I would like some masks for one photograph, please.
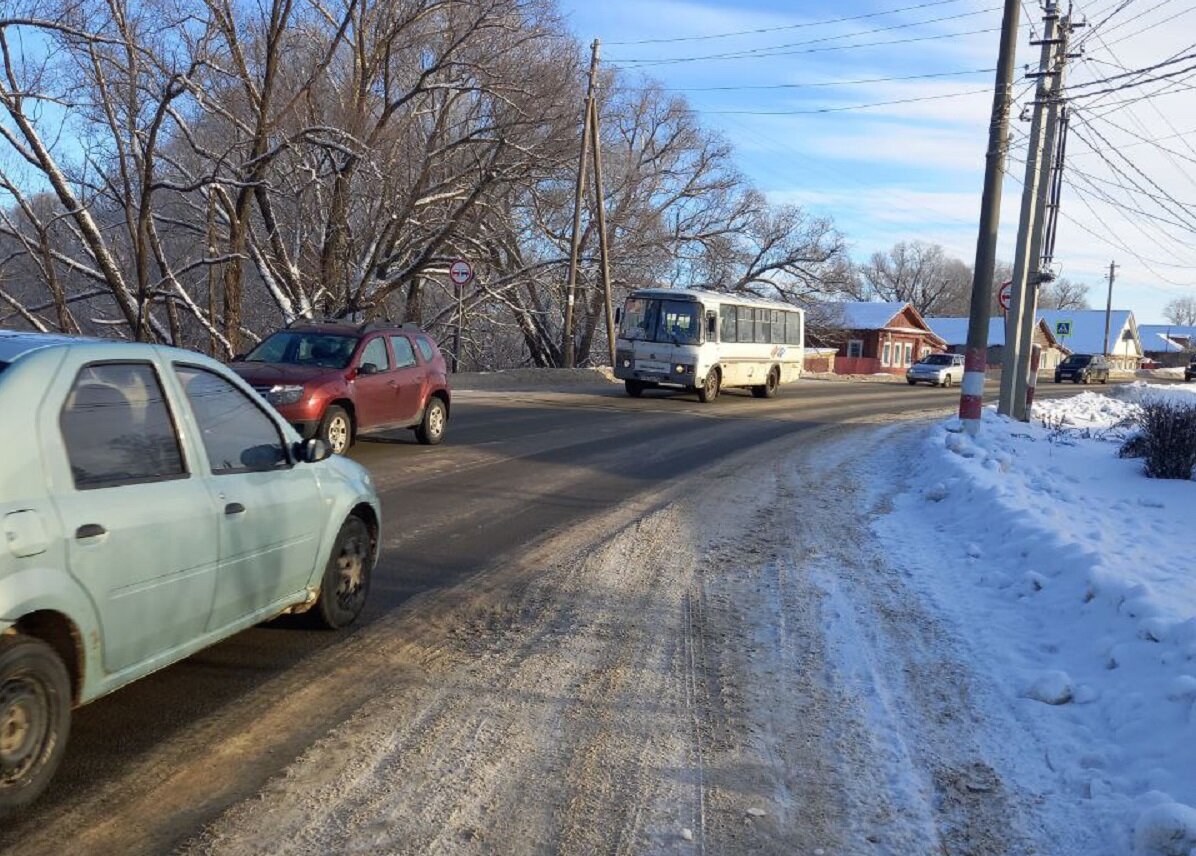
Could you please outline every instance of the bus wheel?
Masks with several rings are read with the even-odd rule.
[[[774,366],[770,371],[766,380],[765,384],[752,387],[752,394],[758,398],[771,398],[776,396],[779,386],[779,370]]]
[[[625,380],[625,389],[628,396],[635,398],[640,398],[647,385],[640,381],[628,379],[629,380]]]
[[[721,387],[721,371],[717,368],[712,368],[708,373],[702,386],[698,388],[698,396],[700,401],[704,403],[712,402],[718,397]]]

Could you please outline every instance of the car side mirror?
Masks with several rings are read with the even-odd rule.
[[[616,325],[621,324],[623,313],[622,307],[615,308],[614,319]]]
[[[317,438],[312,438],[300,444],[299,453],[297,456],[302,463],[313,464],[326,460],[331,457],[333,453],[331,447],[324,440]]]
[[[232,362],[241,362],[245,361],[246,357],[249,356],[247,352],[235,354],[232,358]]]
[[[358,374],[365,376],[374,375],[379,372],[378,365],[371,363],[363,363],[358,370]]]
[[[713,336],[716,334],[717,330],[718,316],[712,311],[707,313],[707,331],[708,335]]]

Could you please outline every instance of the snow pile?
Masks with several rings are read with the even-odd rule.
[[[1044,759],[1048,771],[1022,785],[1041,794],[1043,811],[1061,824],[1078,812],[1104,831],[1110,854],[1196,854],[1196,561],[1196,482],[1147,479],[1140,460],[1121,460],[1099,432],[1123,424],[1137,402],[1159,393],[1196,403],[1192,390],[1135,384],[1116,398],[1088,393],[1035,406],[1048,425],[1017,423],[987,410],[978,438],[961,434],[957,422],[936,425],[910,469],[915,487],[898,498],[876,529],[934,601],[968,631],[975,644],[976,667],[994,676],[1026,731],[1026,770]]]
[[[1196,386],[1190,386],[1149,384],[1138,381],[1133,383],[1120,385],[1112,388],[1110,395],[1121,401],[1137,404],[1143,403],[1148,400],[1167,400],[1181,405],[1196,406]],[[1036,412],[1039,405],[1035,404]]]

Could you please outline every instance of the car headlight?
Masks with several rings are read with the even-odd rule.
[[[304,387],[301,385],[274,385],[267,391],[266,398],[273,405],[280,406],[293,404],[299,401],[303,397]]]

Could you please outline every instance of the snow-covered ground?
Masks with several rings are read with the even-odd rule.
[[[1025,730],[1007,749],[1017,754],[1001,772],[1040,797],[1040,817],[1061,852],[1190,856],[1196,846],[1196,481],[1156,481],[1143,476],[1141,460],[1120,460],[1116,453],[1136,404],[1154,395],[1196,404],[1195,388],[1138,384],[1038,403],[1033,424],[1016,423],[987,410],[979,437],[969,438],[950,422],[933,427],[904,466],[916,474],[873,527],[885,549],[942,612],[970,635],[977,671],[991,675],[1006,707]],[[1100,844],[1068,834],[1078,824],[1087,828]]]

